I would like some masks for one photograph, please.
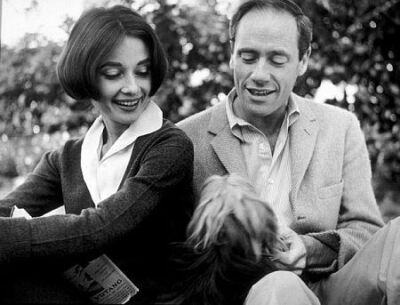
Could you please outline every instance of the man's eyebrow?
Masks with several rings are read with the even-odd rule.
[[[290,55],[286,50],[282,49],[277,49],[279,50],[272,50],[269,54],[272,56],[281,56],[290,57]]]
[[[237,53],[241,54],[242,53],[252,53],[257,54],[259,53],[255,50],[251,48],[241,48],[237,50]]]

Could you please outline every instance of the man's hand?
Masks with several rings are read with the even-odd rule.
[[[298,234],[289,228],[286,228],[280,232],[280,237],[281,243],[277,250],[274,254],[273,260],[275,264],[279,269],[284,270],[288,270],[300,275],[303,271],[305,267],[306,263],[306,249],[304,244],[302,240]]]

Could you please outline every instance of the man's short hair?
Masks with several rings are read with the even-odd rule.
[[[305,15],[300,7],[294,2],[290,0],[248,0],[241,4],[235,11],[230,22],[229,29],[230,38],[232,43],[233,48],[238,25],[243,16],[251,11],[258,10],[273,9],[280,12],[287,12],[295,18],[299,34],[298,39],[299,59],[302,58],[310,46],[312,38],[312,24],[309,18]]]
[[[126,37],[134,37],[142,40],[148,49],[151,57],[151,85],[150,96],[154,95],[162,83],[167,71],[168,66],[166,56],[159,39],[152,28],[143,17],[134,11],[127,7],[119,5],[109,8],[100,7],[91,9],[84,13],[77,21],[72,30],[65,48],[62,53],[57,66],[57,72],[60,83],[68,95],[76,99],[99,99],[99,94],[97,76],[99,67],[102,63],[123,40]]]

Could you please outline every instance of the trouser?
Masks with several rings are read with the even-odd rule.
[[[320,305],[318,299],[315,295],[297,275],[289,271],[275,271],[265,276],[251,287],[246,299],[245,305],[316,305]]]
[[[310,296],[312,292],[317,295],[322,305],[400,305],[400,216],[390,222],[377,232],[373,236],[345,266],[325,279],[307,286],[295,275],[288,277],[284,271],[277,271],[266,276],[254,285],[247,298],[246,305],[268,305],[283,304],[288,305],[293,304],[316,305],[315,300]],[[284,280],[277,280],[282,272]],[[287,294],[294,294],[294,297],[288,298]],[[271,302],[266,297],[274,296]],[[271,275],[272,281],[267,280]],[[290,287],[290,291],[285,287]]]

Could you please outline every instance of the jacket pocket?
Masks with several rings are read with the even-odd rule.
[[[339,183],[323,187],[320,188],[318,192],[318,195],[320,199],[325,199],[339,196],[342,194],[343,190],[343,184],[344,186],[343,180]]]

